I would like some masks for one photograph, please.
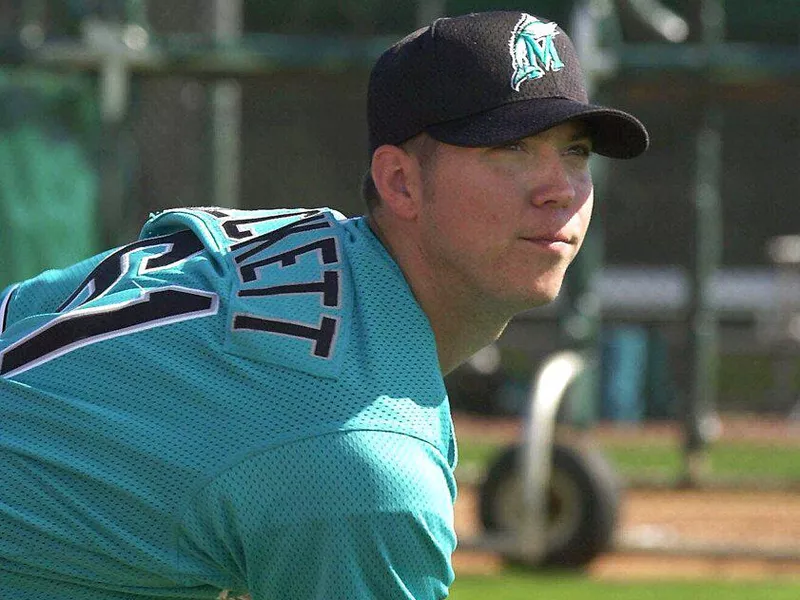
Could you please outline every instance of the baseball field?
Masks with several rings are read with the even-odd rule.
[[[645,582],[610,582],[596,581],[584,576],[536,575],[510,572],[491,576],[464,575],[458,578],[451,590],[451,600],[484,600],[488,598],[507,600],[530,600],[536,598],[551,600],[684,600],[688,598],[695,600],[794,600],[800,596],[800,583],[780,582],[732,582],[705,580],[688,581],[656,580]]]
[[[597,557],[583,572],[561,573],[515,570],[508,567],[500,557],[488,553],[458,552],[454,558],[457,580],[450,597],[460,600],[492,596],[505,599],[542,597],[550,599],[669,599],[678,598],[775,599],[800,597],[800,424],[789,421],[770,421],[744,418],[724,420],[721,437],[708,449],[708,469],[700,485],[689,489],[677,485],[681,471],[680,431],[674,424],[625,427],[598,427],[589,433],[594,444],[602,448],[624,483],[614,550]],[[460,489],[456,509],[456,527],[461,536],[471,536],[482,532],[477,506],[481,472],[500,450],[520,437],[518,422],[481,419],[462,415],[455,418],[460,448]]]

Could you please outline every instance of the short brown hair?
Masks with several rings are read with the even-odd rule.
[[[426,133],[421,133],[398,145],[402,149],[407,153],[416,156],[422,168],[424,169],[428,168],[435,155],[440,143]],[[366,205],[368,214],[370,214],[381,204],[381,197],[371,174],[371,169],[368,168],[362,180],[361,191],[361,195]]]

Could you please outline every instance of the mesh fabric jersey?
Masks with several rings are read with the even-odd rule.
[[[7,288],[0,297],[0,597],[21,600],[132,600],[138,598],[215,598],[224,590],[265,598],[443,598],[452,579],[455,440],[432,332],[400,271],[362,218],[347,220],[331,210],[241,211],[207,208],[166,211],[150,218],[137,242]]]

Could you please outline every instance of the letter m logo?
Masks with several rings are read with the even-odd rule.
[[[561,70],[564,65],[558,54],[554,39],[559,34],[556,23],[543,23],[530,15],[524,14],[515,27],[509,43],[514,69],[511,83],[514,90],[518,92],[523,81],[539,79],[547,73]]]

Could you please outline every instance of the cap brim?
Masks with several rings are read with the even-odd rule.
[[[454,145],[476,147],[497,145],[531,136],[568,121],[579,119],[587,123],[593,144],[593,152],[613,158],[626,159],[636,157],[645,151],[649,144],[649,135],[643,124],[635,117],[623,111],[606,107],[586,104],[563,98],[537,98],[506,104],[491,110],[460,119],[436,124],[426,128],[427,132],[437,140]]]

